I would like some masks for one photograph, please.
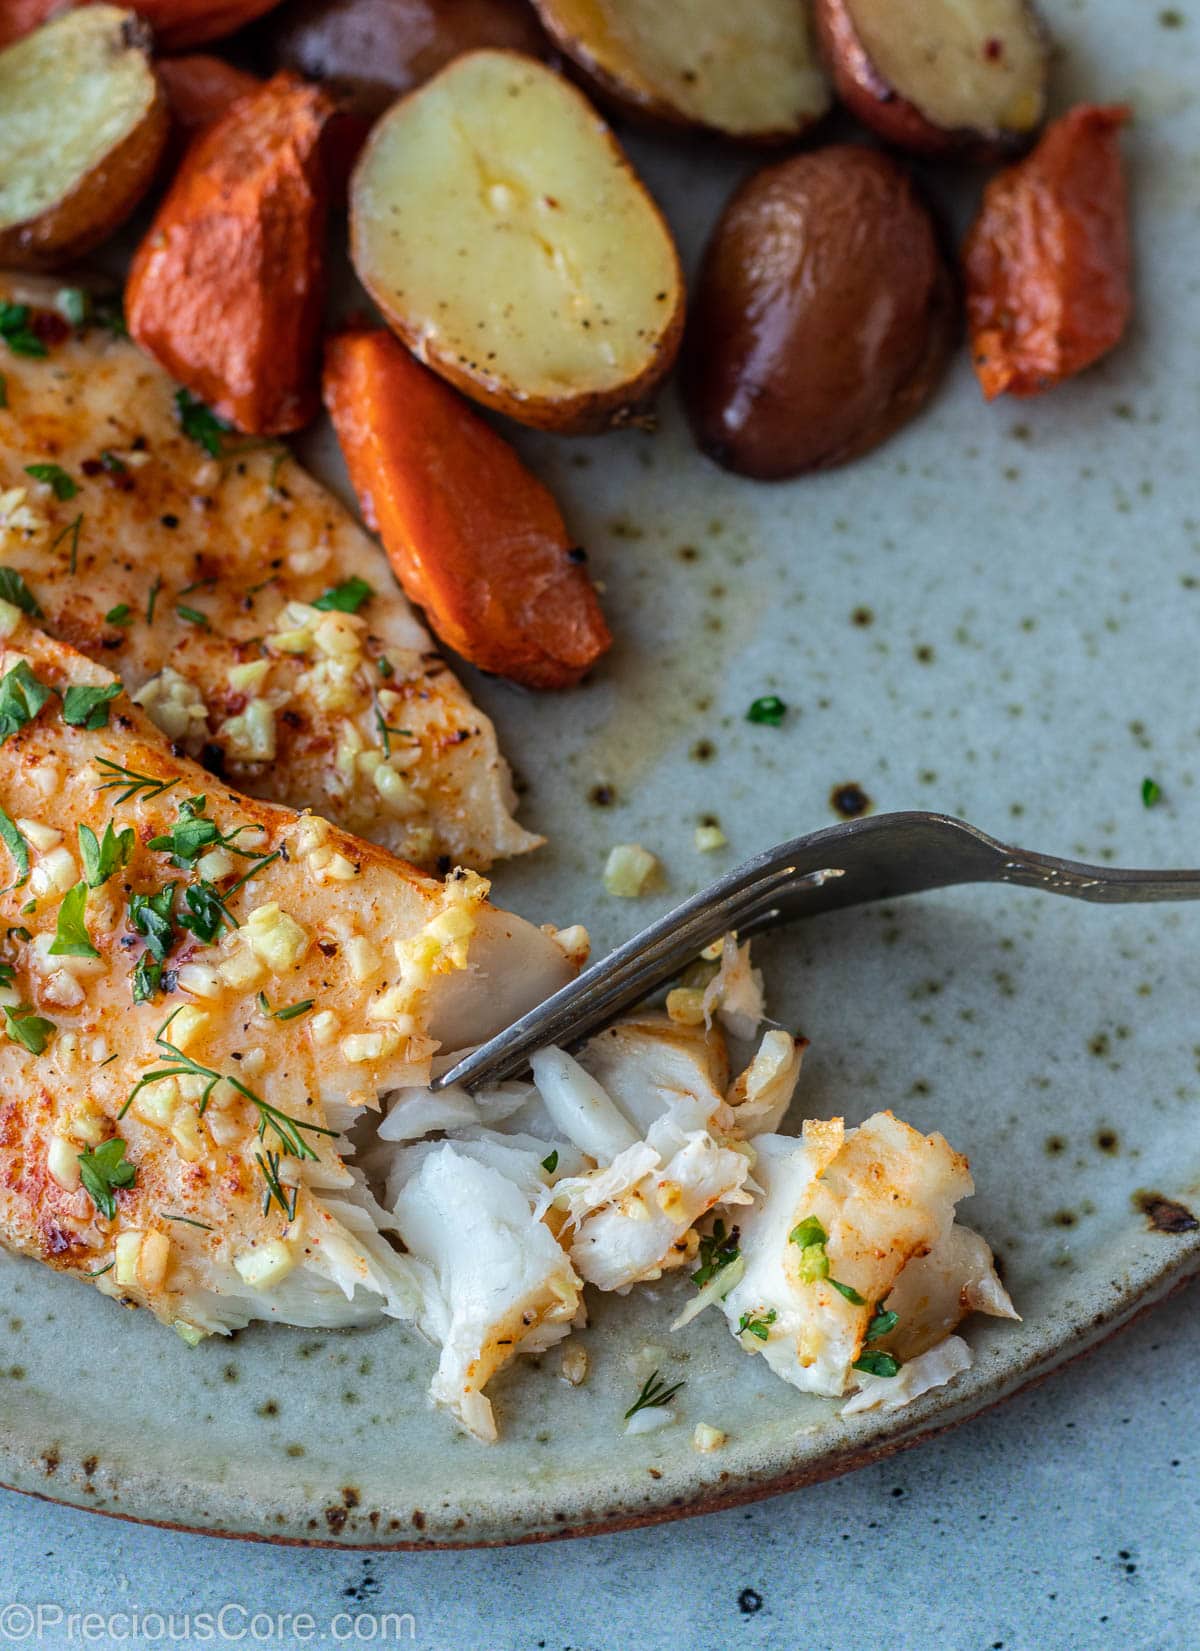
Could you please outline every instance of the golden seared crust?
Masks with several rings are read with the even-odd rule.
[[[513,822],[511,783],[490,723],[469,700],[400,594],[383,555],[343,508],[278,445],[214,433],[215,457],[181,427],[177,390],[131,343],[99,326],[73,331],[51,307],[56,289],[16,278],[0,282],[0,297],[32,300],[31,324],[48,345],[40,358],[2,351],[7,404],[0,408],[0,563],[24,575],[52,632],[115,671],[175,743],[249,792],[295,807],[309,806],[417,863],[462,862],[486,868],[496,856],[527,851],[540,841]],[[323,593],[349,585],[357,612],[313,610]],[[27,475],[26,466],[56,464],[66,475],[59,491]]]
[[[5,884],[0,910],[0,1241],[62,1270],[94,1276],[173,1320],[183,1294],[222,1287],[210,1268],[236,1266],[248,1249],[275,1243],[303,1254],[322,1218],[312,1189],[350,1186],[335,1142],[346,1107],[374,1106],[381,1091],[428,1077],[441,979],[466,969],[473,938],[487,926],[486,884],[472,873],[456,873],[444,884],[313,817],[243,798],[171,751],[142,713],[119,691],[89,707],[104,726],[79,726],[78,689],[116,689],[109,674],[7,610],[0,674],[0,826]],[[81,1157],[115,1140],[124,1144],[112,1161],[111,1208],[89,1188]],[[142,901],[158,902],[153,922]]]

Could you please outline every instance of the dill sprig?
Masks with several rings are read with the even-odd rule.
[[[634,1403],[625,1413],[624,1419],[628,1420],[642,1410],[667,1406],[684,1384],[683,1379],[670,1386],[661,1380],[660,1373],[657,1369],[647,1379]]]
[[[234,1075],[220,1072],[206,1066],[184,1053],[165,1036],[172,1022],[181,1011],[182,1005],[171,1013],[155,1035],[155,1042],[175,1064],[166,1064],[144,1074],[135,1084],[117,1117],[122,1119],[141,1090],[149,1085],[171,1077],[198,1076],[206,1080],[198,1110],[202,1116],[214,1089],[223,1080],[256,1108],[259,1118],[258,1137],[264,1139],[268,1128],[272,1129],[286,1153],[299,1159],[315,1160],[319,1156],[301,1132],[337,1137],[338,1131],[294,1118],[271,1105]]]
[[[266,1148],[265,1155],[256,1153],[256,1159],[266,1184],[262,1209],[263,1216],[268,1216],[272,1202],[277,1202],[289,1222],[295,1219],[298,1194],[298,1187],[288,1187],[279,1179],[280,1155]]]
[[[156,779],[125,767],[103,756],[94,758],[98,770],[111,776],[97,787],[98,791],[121,790],[121,794],[115,798],[114,806],[119,806],[141,793],[145,793],[145,800],[153,800],[180,783],[180,776],[167,780]]]

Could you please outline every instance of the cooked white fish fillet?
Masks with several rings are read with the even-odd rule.
[[[422,1293],[417,1324],[441,1349],[430,1393],[478,1437],[490,1443],[498,1437],[492,1406],[483,1390],[490,1379],[519,1353],[540,1353],[565,1337],[580,1316],[582,1283],[549,1226],[535,1212],[536,1195],[543,1187],[537,1151],[483,1141],[425,1143],[407,1150],[408,1173],[395,1202],[396,1225]]]
[[[410,1141],[425,1128],[470,1135],[481,1124],[529,1135],[537,1149],[533,1161],[554,1158],[537,1210],[552,1219],[579,1277],[601,1289],[623,1291],[693,1260],[699,1241],[695,1226],[714,1206],[750,1202],[753,1159],[744,1136],[787,1105],[799,1075],[802,1047],[782,1032],[768,1032],[750,1069],[730,1086],[725,1042],[718,1028],[682,1024],[665,1014],[649,1012],[611,1026],[587,1043],[578,1060],[558,1048],[543,1049],[532,1058],[534,1085],[508,1085],[480,1096],[415,1089],[398,1094],[379,1132],[382,1140]],[[397,1171],[389,1169],[389,1205]]]
[[[742,1346],[799,1388],[839,1398],[853,1392],[847,1411],[904,1405],[968,1367],[971,1349],[952,1333],[970,1311],[1016,1316],[982,1237],[955,1222],[955,1204],[973,1190],[966,1162],[938,1135],[926,1136],[884,1112],[847,1132],[840,1119],[806,1122],[800,1139],[772,1133],[790,1106],[806,1044],[775,1028],[766,1031],[749,1066],[732,1082],[722,1027],[724,990],[703,1004],[713,980],[668,994],[668,1014],[645,1010],[594,1036],[576,1059],[557,1048],[543,1049],[532,1060],[534,1083],[507,1083],[473,1094],[413,1086],[394,1095],[370,1163],[423,1284],[419,1324],[442,1351],[432,1394],[482,1439],[495,1437],[494,1417],[482,1390],[486,1381],[519,1352],[541,1349],[582,1319],[579,1292],[583,1285],[622,1292],[686,1263],[699,1289],[672,1328],[719,1302]],[[730,941],[720,955],[739,1034],[754,1030],[762,1015],[761,984],[745,949]],[[417,1139],[427,1131],[445,1135],[439,1143]]]
[[[779,1375],[801,1389],[834,1397],[843,1395],[865,1374],[895,1380],[891,1367],[933,1349],[971,1309],[1015,1317],[982,1239],[953,1227],[955,1204],[974,1190],[966,1162],[938,1135],[925,1136],[883,1111],[848,1132],[839,1119],[806,1123],[800,1139],[766,1134],[751,1141],[761,1197],[750,1210],[738,1211],[738,1268],[727,1290],[713,1284],[731,1328],[747,1352],[760,1354]],[[920,1387],[918,1370],[896,1392]],[[939,1366],[954,1374],[948,1355]]]
[[[513,821],[514,792],[490,722],[468,698],[401,594],[382,552],[335,498],[306,473],[282,444],[226,437],[163,373],[132,344],[101,326],[69,328],[56,307],[55,285],[0,275],[0,298],[34,303],[28,324],[47,351],[38,357],[1,349],[6,395],[0,399],[0,565],[23,575],[50,631],[115,672],[174,743],[244,791],[297,808],[307,807],[429,869],[443,860],[485,870],[496,857],[526,852],[541,841]]]
[[[486,904],[487,883],[469,871],[438,881],[324,821],[240,796],[173,751],[108,673],[7,607],[0,615],[0,874],[0,1241],[177,1325],[189,1337],[267,1317],[311,1325],[415,1313],[423,1298],[411,1265],[379,1235],[381,1212],[348,1162],[338,1131],[392,1088],[428,1081],[433,1054],[485,1038],[572,976],[573,962],[551,936]]]

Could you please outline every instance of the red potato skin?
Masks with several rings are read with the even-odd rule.
[[[1130,235],[1119,135],[1131,112],[1125,107],[1080,105],[1052,124],[1030,156],[991,180],[963,253],[968,322],[975,371],[988,401],[1006,392],[1021,397],[1035,396],[1088,367],[1118,344],[1132,311]]]
[[[39,27],[58,12],[70,9],[71,0],[0,0],[0,48],[19,40]]]
[[[208,43],[236,31],[279,4],[281,0],[128,0],[130,8],[139,14],[153,29],[156,44],[160,50],[177,51]],[[88,0],[3,0],[0,10],[0,46],[6,45],[28,33],[54,15]]]
[[[935,125],[910,101],[904,98],[879,74],[858,33],[847,0],[814,0],[814,26],[818,44],[840,101],[869,129],[889,143],[911,152],[932,157],[955,156],[978,163],[1004,161],[1028,147],[1036,132],[987,135],[971,130],[948,130]]]
[[[931,217],[901,166],[880,151],[840,144],[793,157],[752,174],[728,202],[706,250],[689,320],[683,379],[685,404],[698,447],[725,468],[759,480],[780,480],[847,462],[875,447],[918,412],[940,379],[960,331],[953,285]]]
[[[133,6],[153,28],[157,44],[162,51],[178,52],[213,42],[233,33],[259,18],[279,4],[281,0],[132,0]]]
[[[324,242],[328,189],[321,142],[334,108],[323,92],[283,73],[237,101],[217,123],[201,132],[190,146],[131,265],[124,307],[131,336],[182,384],[240,431],[257,435],[280,434],[300,428],[316,414],[319,331],[324,284]]]
[[[260,32],[268,61],[319,82],[351,113],[372,120],[400,96],[422,84],[462,53],[479,48],[505,48],[543,57],[549,45],[527,0],[298,0]]]
[[[257,77],[212,55],[195,54],[158,60],[156,67],[166,91],[172,115],[177,127],[190,134],[210,125],[225,115],[239,97],[259,89],[262,83]]]
[[[380,534],[393,568],[409,598],[422,607],[439,638],[476,666],[536,689],[562,689],[576,684],[612,644],[595,592],[551,493],[523,464],[513,449],[452,389],[422,365],[385,329],[354,329],[328,339],[322,389],[366,523]]]

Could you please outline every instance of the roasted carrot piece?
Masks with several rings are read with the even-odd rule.
[[[259,88],[262,83],[257,77],[213,55],[199,53],[159,59],[156,66],[165,88],[174,122],[186,133],[192,133],[213,123],[227,113],[231,105],[240,97]]]
[[[380,533],[393,568],[410,599],[424,608],[432,628],[444,642],[475,665],[537,689],[573,686],[612,644],[593,586],[551,493],[526,468],[513,449],[449,386],[417,362],[388,331],[363,329],[340,333],[327,342],[322,388],[366,522]]]
[[[323,246],[328,194],[321,145],[334,106],[322,92],[284,72],[234,103],[222,119],[199,134],[187,152],[132,265],[125,294],[128,331],[168,372],[242,432],[274,435],[302,427],[317,411],[316,369],[323,284]]]
[[[997,175],[987,186],[981,211],[964,248],[967,310],[975,369],[988,400],[1006,392],[1019,396],[1034,396],[1090,365],[1119,342],[1131,312],[1130,253],[1125,190],[1118,135],[1130,112],[1125,107],[1080,105],[1052,124],[1027,158]]]

